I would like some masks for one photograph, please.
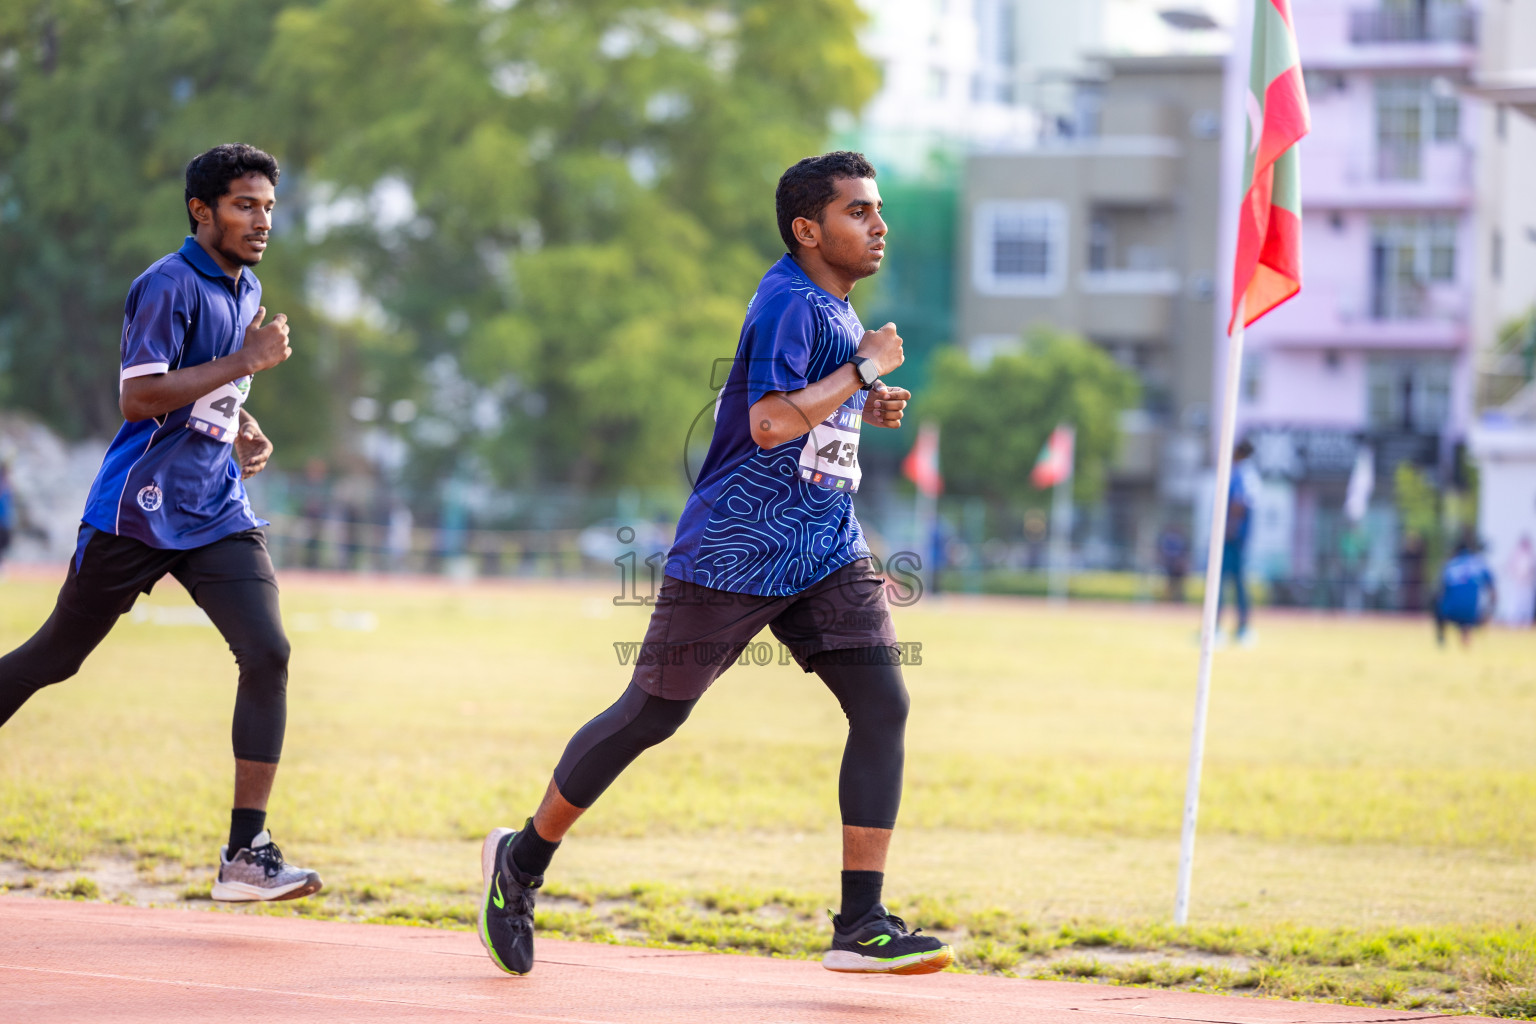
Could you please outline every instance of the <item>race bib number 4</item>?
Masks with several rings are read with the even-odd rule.
[[[195,430],[223,443],[232,443],[238,431],[239,412],[249,392],[251,378],[248,376],[224,385],[197,400],[193,405],[187,424],[188,429]]]
[[[860,392],[810,431],[801,452],[799,462],[802,479],[814,485],[854,494],[858,489],[861,477],[858,455],[862,410],[852,403],[863,396]]]

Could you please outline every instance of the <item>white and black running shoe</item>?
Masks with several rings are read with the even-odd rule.
[[[252,841],[249,847],[240,849],[230,856],[226,846],[220,848],[220,867],[210,897],[215,901],[236,902],[290,900],[314,894],[323,887],[318,873],[286,863],[268,831],[263,830]]]
[[[543,883],[543,876],[530,876],[516,868],[510,857],[510,849],[517,832],[509,828],[496,828],[487,835],[482,846],[482,867],[484,894],[480,911],[478,933],[482,944],[500,969],[510,974],[521,975],[531,971],[534,961],[533,952],[535,892]]]
[[[889,913],[882,904],[876,904],[868,913],[850,924],[845,924],[837,914],[832,917],[834,929],[832,948],[823,956],[823,967],[834,972],[909,975],[934,973],[942,970],[954,961],[952,948],[935,937],[922,935],[920,928],[909,933],[903,920]]]

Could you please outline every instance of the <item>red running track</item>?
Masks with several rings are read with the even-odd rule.
[[[472,933],[450,931],[0,896],[0,1022],[7,1024],[145,1024],[245,1020],[290,1024],[361,1022],[557,1022],[561,1024],[740,1022],[779,1024],[1037,1022],[1041,1024],[1155,1024],[1161,1020],[1210,1024],[1352,1024],[1439,1019],[1471,1023],[1488,1018],[1440,1018],[1421,1013],[946,973],[909,978],[848,976],[829,973],[813,962],[546,940],[538,944],[536,970],[523,978],[497,972]]]

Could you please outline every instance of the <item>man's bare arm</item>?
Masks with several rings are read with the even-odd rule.
[[[761,448],[765,450],[802,436],[829,416],[863,385],[852,364],[845,364],[826,377],[794,392],[769,392],[752,405],[749,414],[752,439]],[[874,360],[880,374],[888,373],[900,366],[904,359],[902,343],[894,324],[887,324],[879,331],[866,332],[855,354]]]

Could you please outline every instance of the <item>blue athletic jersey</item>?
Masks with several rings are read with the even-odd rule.
[[[267,524],[253,515],[228,438],[238,426],[238,411],[251,382],[248,377],[156,419],[124,423],[111,443],[89,495],[82,520],[98,530],[134,539],[158,549],[190,549],[208,544],[228,535]],[[201,364],[233,353],[243,346],[244,332],[261,304],[261,284],[247,266],[237,280],[229,278],[190,235],[180,250],[157,261],[133,282],[126,301],[122,336],[120,381]]]
[[[1227,531],[1227,541],[1245,545],[1251,532],[1259,489],[1255,471],[1249,459],[1236,461],[1232,467],[1229,488],[1229,521]],[[1240,521],[1232,522],[1232,505],[1240,502],[1244,507],[1244,513]]]
[[[666,566],[666,575],[713,589],[769,596],[796,594],[840,567],[871,554],[853,511],[852,493],[858,485],[857,438],[867,393],[860,390],[821,424],[807,424],[808,434],[764,451],[750,437],[749,407],[769,392],[794,392],[838,370],[854,356],[864,331],[850,303],[816,287],[788,254],[765,274],[748,308],[731,371],[716,400],[714,436],[680,520]]]
[[[1482,599],[1484,590],[1493,586],[1493,577],[1485,560],[1475,552],[1453,555],[1442,571],[1442,587],[1438,610],[1442,617],[1454,622],[1472,624],[1482,621]]]

